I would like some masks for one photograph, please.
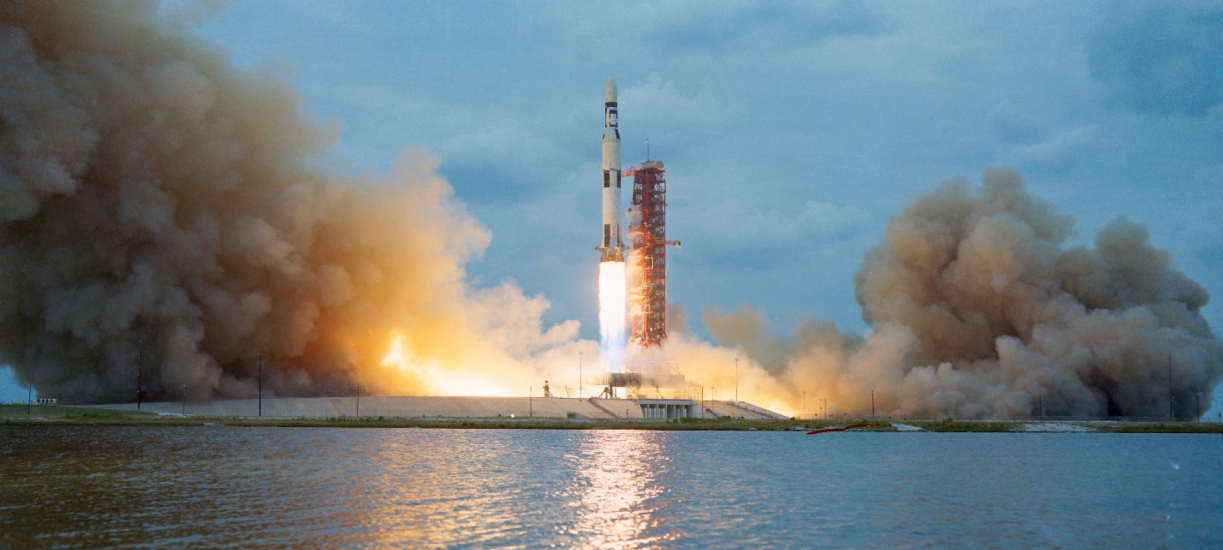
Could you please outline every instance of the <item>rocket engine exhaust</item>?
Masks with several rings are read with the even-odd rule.
[[[627,340],[626,285],[625,262],[600,261],[599,287],[600,355],[611,372],[621,372],[623,368]]]

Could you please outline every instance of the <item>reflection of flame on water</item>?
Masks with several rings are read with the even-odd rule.
[[[422,358],[413,353],[404,333],[397,331],[393,333],[389,351],[382,361],[381,366],[390,369],[400,377],[400,383],[406,387],[422,387],[426,395],[508,396],[515,395],[496,381],[485,375],[459,365],[447,365],[434,358]]]
[[[659,478],[669,472],[671,462],[661,443],[669,434],[656,432],[608,431],[590,432],[585,444],[578,473],[577,489],[569,506],[579,508],[576,530],[585,536],[578,548],[624,548],[655,547],[664,542],[678,539],[685,534],[666,529],[671,518],[660,512],[674,503],[668,502],[667,489]]]

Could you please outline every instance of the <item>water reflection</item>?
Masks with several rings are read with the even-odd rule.
[[[576,458],[578,469],[566,505],[575,509],[574,529],[579,537],[578,548],[624,548],[655,547],[684,536],[675,524],[673,507],[684,500],[667,482],[672,476],[673,459],[666,444],[671,434],[655,432],[615,431],[587,432],[581,447],[581,455]]]
[[[48,547],[563,548],[727,548],[900,547],[1166,546],[1168,536],[1184,547],[1220,547],[1217,526],[1223,522],[1223,462],[1218,460],[1223,438],[1153,434],[871,434],[819,439],[772,433],[224,428],[163,428],[0,426],[0,548]]]

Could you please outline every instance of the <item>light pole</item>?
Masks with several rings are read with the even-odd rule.
[[[1040,419],[1043,420],[1043,388],[1038,393],[1038,414]]]
[[[142,379],[141,381],[141,365],[142,339],[138,341],[137,375],[137,411],[140,411],[141,407]]]
[[[31,410],[32,402],[32,380],[30,380],[28,384],[27,410],[27,415],[32,414]]]
[[[801,408],[804,413],[805,411],[805,402],[807,394],[806,390],[801,392],[802,396],[802,406]]]
[[[529,387],[529,417],[533,417],[533,387]]]
[[[185,416],[186,393],[186,384],[182,384],[182,407],[181,416]]]
[[[828,418],[828,412],[826,403],[826,399],[821,399],[821,400],[823,404],[823,411],[825,419],[826,421]]]
[[[739,380],[738,375],[738,371],[739,357],[735,357],[735,401],[737,402],[739,401],[738,394],[738,384]]]
[[[874,399],[873,388],[871,390],[871,418],[873,419],[875,415],[875,403]]]
[[[261,404],[262,390],[261,392],[262,384],[262,357],[260,354],[258,365],[258,387],[257,391],[258,407],[258,416],[262,416],[261,412],[262,410]]]
[[[582,371],[583,356],[584,352],[579,352],[579,399],[581,399],[583,390]]]
[[[700,418],[703,419],[705,412],[705,405],[704,390],[703,385],[700,385],[701,399],[701,414]]]
[[[359,382],[356,386],[356,415],[359,420],[360,393],[360,387]]]

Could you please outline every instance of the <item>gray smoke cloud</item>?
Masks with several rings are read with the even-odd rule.
[[[1202,411],[1210,408],[1212,392],[1223,377],[1223,347],[1199,312],[1210,298],[1205,290],[1174,267],[1170,254],[1151,246],[1146,228],[1122,217],[1100,230],[1093,247],[1064,245],[1074,232],[1074,221],[1025,191],[1020,175],[1009,168],[986,171],[978,194],[966,180],[951,181],[935,191],[916,197],[889,226],[883,243],[868,252],[855,278],[857,298],[872,329],[863,339],[839,331],[832,324],[814,320],[800,327],[792,342],[768,338],[762,316],[747,308],[731,312],[707,311],[703,321],[721,343],[740,347],[793,393],[805,388],[836,401],[841,411],[869,411],[872,389],[878,410],[908,415],[1001,418],[1039,414],[1078,416],[1168,416],[1170,383],[1175,416],[1193,417],[1200,392]]]
[[[574,324],[544,336],[538,320],[547,301],[526,298],[514,287],[473,295],[465,285],[463,263],[486,246],[490,236],[452,199],[452,187],[434,173],[439,160],[425,150],[407,150],[389,181],[338,181],[314,166],[332,142],[333,133],[304,116],[294,91],[262,69],[240,70],[231,67],[223,52],[184,33],[181,24],[160,20],[152,2],[17,2],[0,3],[0,360],[44,394],[68,402],[132,401],[139,375],[149,398],[177,398],[184,384],[192,398],[253,396],[261,356],[266,395],[346,394],[358,380],[375,392],[427,392],[411,365],[391,372],[379,366],[394,337],[416,362],[451,361],[485,350],[488,332],[507,325],[538,329],[514,342],[515,349],[545,346],[577,331]]]

